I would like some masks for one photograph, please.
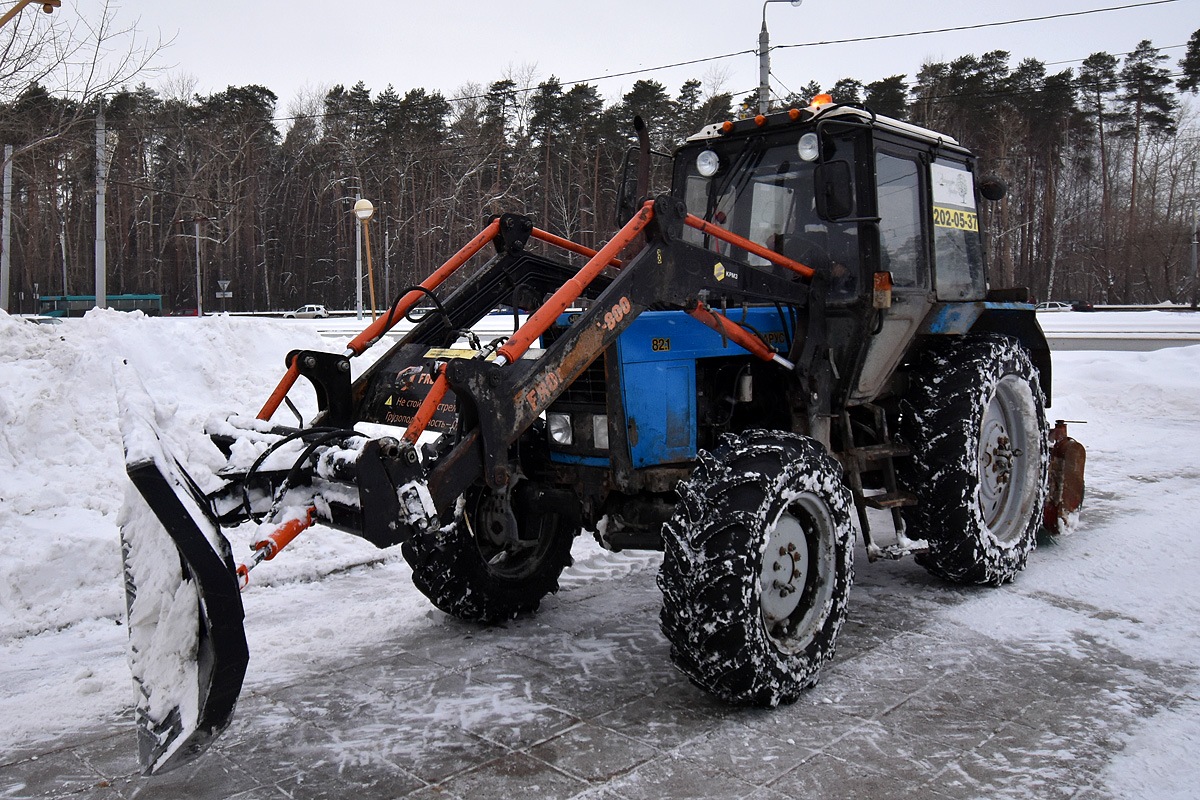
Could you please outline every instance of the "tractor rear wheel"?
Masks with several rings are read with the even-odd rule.
[[[535,484],[520,482],[501,493],[484,486],[473,487],[463,496],[453,522],[442,528],[415,534],[402,545],[402,553],[412,569],[413,584],[441,610],[464,621],[495,623],[537,610],[544,595],[557,591],[559,574],[571,563],[570,549],[578,526],[578,517],[563,512],[559,505],[542,499]]]
[[[816,683],[821,667],[832,657],[836,638],[843,623],[852,575],[851,497],[842,482],[840,468],[816,440],[790,433],[758,430],[727,438],[713,453],[702,453],[690,478],[681,484],[675,514],[663,529],[665,554],[658,581],[664,597],[661,622],[675,665],[697,685],[730,703],[765,706],[794,702],[802,690]]]
[[[1011,580],[1026,562],[1042,522],[1049,453],[1045,405],[1036,370],[1022,344],[1008,337],[985,335],[938,343],[920,355],[909,393],[902,401],[899,438],[911,447],[914,456],[898,466],[901,485],[919,498],[917,506],[903,510],[913,538],[926,539],[930,549],[916,559],[934,575],[956,582],[999,585]]]

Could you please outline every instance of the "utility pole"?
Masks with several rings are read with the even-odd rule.
[[[769,47],[769,36],[766,21],[766,9],[768,4],[774,2],[790,2],[793,7],[799,7],[804,0],[764,0],[762,14],[762,22],[759,35],[758,49],[759,67],[759,114],[764,115],[768,113],[770,92],[769,85],[770,66]]]
[[[8,312],[11,275],[11,222],[13,145],[4,145],[3,175],[2,182],[3,203],[2,220],[0,220],[0,311]]]
[[[192,219],[177,219],[176,223],[182,226],[189,222],[193,223],[195,243],[196,275],[196,287],[197,317],[203,317],[202,282],[202,268],[200,242],[200,223],[213,219],[196,214]]]
[[[1200,274],[1198,274],[1198,251],[1200,251],[1200,243],[1198,239],[1200,235],[1200,210],[1194,205],[1190,255],[1190,265],[1189,276],[1192,288],[1191,307],[1194,309],[1200,306]]]
[[[62,258],[62,289],[61,294],[65,296],[69,293],[67,287],[68,272],[67,251],[67,247],[65,233],[65,219],[63,225],[59,232],[59,241]]]
[[[95,271],[95,308],[107,308],[106,285],[106,242],[105,221],[107,161],[104,110],[104,97],[100,94],[96,123],[96,202]]]
[[[200,251],[200,226],[201,218],[197,215],[194,219],[195,251],[197,268],[196,279],[197,317],[199,318],[203,316],[202,289],[202,267]]]

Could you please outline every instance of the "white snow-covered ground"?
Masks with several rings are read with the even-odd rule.
[[[58,325],[35,325],[0,312],[0,722],[0,756],[60,739],[123,712],[131,702],[116,518],[126,486],[112,381],[113,363],[123,359],[133,366],[163,410],[165,433],[186,461],[217,465],[215,453],[201,432],[208,416],[233,412],[254,415],[282,372],[285,353],[298,347],[341,351],[309,322],[242,318],[162,319],[101,311]],[[1071,430],[1088,447],[1088,499],[1078,531],[1059,545],[1053,559],[1032,558],[1021,585],[1106,609],[1118,598],[1121,619],[1103,626],[1107,644],[1140,659],[1162,659],[1194,672],[1200,663],[1200,346],[1145,352],[1055,352],[1053,418],[1087,421]],[[382,551],[352,537],[319,527],[299,539],[281,557],[257,569],[245,598],[252,654],[250,681],[269,681],[300,663],[313,662],[428,623],[428,604],[410,584],[400,552]],[[1119,797],[1185,798],[1200,784],[1199,674],[1187,701],[1154,717],[1133,734],[1103,779],[1108,790]],[[992,637],[1058,637],[1078,616],[1029,615],[1007,595],[985,593],[941,612]],[[1043,315],[1054,330],[1089,328],[1196,332],[1200,314],[1159,312]],[[630,557],[605,554],[583,536],[577,542],[575,581],[602,580]],[[292,394],[307,418],[315,404],[300,386]],[[346,580],[339,573],[354,565],[375,565]],[[235,553],[247,547],[233,535]],[[338,580],[336,593],[323,584]]]

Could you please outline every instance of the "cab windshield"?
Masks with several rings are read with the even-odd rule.
[[[781,141],[750,139],[708,143],[707,148],[716,152],[721,166],[711,178],[700,175],[695,158],[705,147],[687,149],[678,155],[676,183],[689,212],[765,247],[830,275],[830,297],[851,297],[857,289],[860,258],[856,223],[831,223],[820,219],[816,209],[814,183],[815,163],[800,159],[794,134]],[[686,241],[755,266],[769,266],[769,261],[688,227],[683,230]]]

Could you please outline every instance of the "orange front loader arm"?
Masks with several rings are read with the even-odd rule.
[[[378,318],[347,344],[346,354],[352,356],[360,355],[406,316],[425,294],[421,291],[414,289],[403,296],[389,309],[388,313]],[[499,220],[495,219],[469,242],[419,285],[424,290],[433,291],[495,238],[499,230]],[[293,359],[280,382],[256,417],[265,421],[270,419],[300,376],[300,372]]]
[[[637,239],[654,217],[653,201],[647,201],[633,218],[569,280],[543,304],[509,340],[505,345],[499,348],[495,364],[502,365],[516,361],[533,344],[584,291],[624,248]]]

